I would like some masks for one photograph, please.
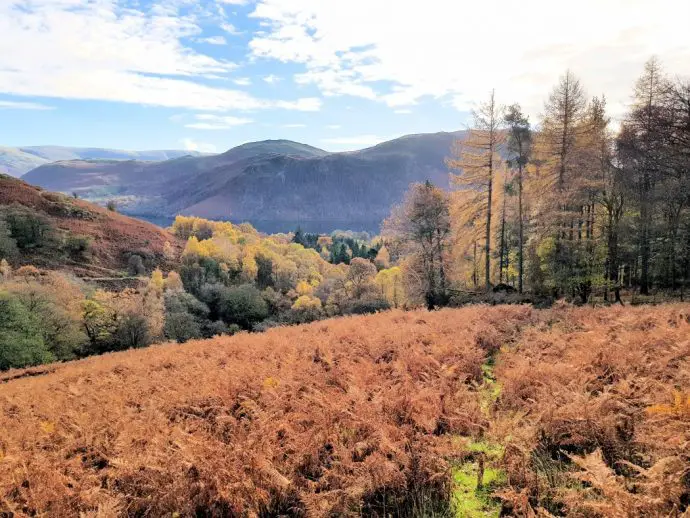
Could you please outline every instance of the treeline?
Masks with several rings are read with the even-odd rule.
[[[143,347],[156,342],[189,340],[245,331],[260,331],[273,326],[303,323],[336,315],[365,313],[406,305],[401,268],[391,266],[387,250],[381,243],[371,244],[367,237],[343,232],[314,239],[298,234],[261,235],[249,224],[236,225],[190,217],[178,217],[171,228],[172,232],[187,242],[182,255],[166,242],[163,251],[166,265],[173,267],[166,273],[157,268],[149,276],[141,256],[133,253],[129,257],[128,274],[139,278],[138,287],[110,291],[101,289],[66,273],[40,270],[32,266],[11,267],[11,254],[7,254],[0,267],[0,370],[82,357],[112,351]],[[313,240],[320,251],[309,245]],[[13,230],[11,236],[24,235]]]
[[[690,276],[690,81],[666,77],[657,59],[650,59],[633,88],[633,102],[618,128],[613,128],[604,96],[588,98],[579,80],[570,71],[561,77],[545,104],[535,128],[517,103],[507,107],[499,106],[494,94],[474,112],[474,123],[466,139],[456,143],[447,162],[452,172],[453,191],[449,194],[426,184],[414,186],[383,227],[390,253],[406,265],[406,285],[430,306],[446,303],[459,293],[503,290],[587,302],[595,291],[607,300],[619,300],[621,289],[632,290],[643,297],[659,290],[682,298]]]

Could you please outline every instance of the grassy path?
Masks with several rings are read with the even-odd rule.
[[[470,453],[465,461],[453,468],[453,485],[452,504],[454,511],[454,516],[458,518],[499,518],[501,509],[501,502],[491,496],[493,492],[505,484],[506,480],[504,471],[497,466],[504,454],[504,446],[481,438],[469,438],[465,446]],[[493,406],[501,392],[501,386],[496,379],[493,371],[495,356],[490,356],[482,366],[483,378],[478,394],[482,411],[487,418],[491,417]]]

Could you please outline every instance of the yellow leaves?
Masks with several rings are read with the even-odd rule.
[[[221,254],[218,246],[212,239],[208,239],[200,241],[196,236],[193,236],[188,239],[183,255],[195,255],[199,257],[207,257],[216,258]]]
[[[157,291],[162,291],[165,285],[164,275],[160,269],[156,268],[152,273],[150,281],[150,285]]]
[[[311,295],[313,292],[313,286],[307,282],[305,281],[299,281],[296,287],[296,291],[299,296],[304,296]]]
[[[293,305],[291,309],[298,310],[317,309],[321,309],[322,305],[321,300],[316,297],[309,295],[302,295],[297,298]]]
[[[54,423],[50,421],[41,421],[39,425],[40,428],[43,433],[47,434],[51,434],[55,432],[55,423]]]
[[[263,382],[263,387],[269,389],[273,389],[277,388],[280,384],[280,382],[277,378],[271,377],[267,377]]]
[[[659,415],[676,416],[680,418],[690,418],[690,395],[678,390],[674,390],[674,401],[672,405],[664,404],[658,404],[647,408],[647,413],[654,415]]]
[[[396,266],[391,268],[382,270],[377,274],[374,281],[384,299],[394,307],[398,307],[404,303],[405,298],[402,268]]]

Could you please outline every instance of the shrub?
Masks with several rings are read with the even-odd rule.
[[[12,239],[15,241],[17,247],[21,250],[30,249],[54,245],[54,229],[48,220],[44,217],[23,206],[11,206],[2,208],[0,212],[0,219],[3,219]]]
[[[54,359],[43,339],[39,321],[15,296],[5,292],[0,292],[0,370],[5,370],[11,368],[18,368],[50,362]]]
[[[386,301],[381,299],[371,299],[373,300],[352,301],[346,304],[343,309],[343,314],[359,314],[357,315],[374,313],[387,310],[391,308],[390,304]]]
[[[134,254],[129,257],[128,262],[128,271],[130,275],[135,276],[142,275],[146,273],[146,269],[144,265],[143,260],[141,256],[136,254]]]
[[[236,324],[244,329],[251,329],[253,325],[265,319],[268,315],[268,307],[259,290],[254,285],[246,284],[237,287],[227,288],[222,291],[220,303],[220,311],[222,319],[228,324]]]
[[[149,325],[145,317],[141,315],[133,313],[126,313],[118,323],[113,336],[113,350],[122,350],[146,347],[152,343],[152,339],[150,334]]]
[[[67,237],[64,245],[64,249],[70,257],[76,260],[88,260],[90,253],[91,240],[88,236],[71,235]]]
[[[202,334],[199,324],[192,314],[185,312],[177,312],[173,313],[166,313],[164,329],[165,337],[170,340],[173,340],[179,343],[183,343],[191,339],[200,338]]]
[[[113,212],[117,212],[117,205],[115,201],[113,200],[108,200],[106,204],[107,211],[108,210]]]
[[[11,231],[6,221],[2,218],[0,218],[0,259],[12,258],[16,256],[18,251],[16,240],[12,236]]]

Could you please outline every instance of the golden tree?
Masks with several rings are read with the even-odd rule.
[[[485,286],[487,292],[491,287],[491,230],[495,172],[502,162],[498,152],[505,140],[505,133],[502,129],[502,121],[501,110],[495,100],[495,94],[492,90],[488,101],[482,104],[473,112],[474,126],[470,129],[466,139],[455,143],[453,147],[453,157],[446,161],[450,169],[459,172],[451,177],[454,185],[461,191],[468,193],[467,202],[468,215],[483,215],[484,222]]]

